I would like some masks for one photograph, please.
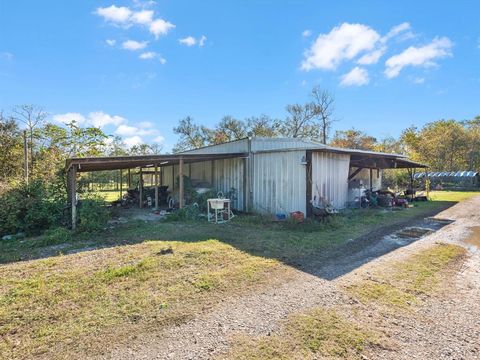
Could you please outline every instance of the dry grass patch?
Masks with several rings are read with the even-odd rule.
[[[429,294],[435,291],[440,280],[440,274],[452,264],[462,259],[466,255],[466,250],[460,246],[449,244],[438,244],[409,257],[407,260],[393,264],[390,271],[385,272],[381,274],[377,274],[373,277],[348,287],[348,291],[363,302],[373,301],[388,305],[405,308],[420,301],[421,297]]]
[[[331,309],[316,308],[308,312],[301,314],[296,314],[289,317],[280,333],[272,336],[251,337],[245,336],[237,337],[234,341],[231,352],[227,355],[227,359],[248,360],[291,359],[316,359],[320,356],[347,359],[358,359],[365,347],[378,344],[377,335],[346,319]]]
[[[249,255],[230,246],[214,240],[192,243],[158,241],[94,251],[49,259],[0,266],[0,358],[9,359],[15,358],[52,357],[75,357],[86,351],[90,356],[108,350],[108,344],[121,343],[133,335],[141,336],[142,332],[160,329],[164,326],[183,321],[193,316],[203,308],[219,302],[220,298],[250,289],[266,281],[266,275],[274,276],[276,271],[287,271],[276,261]],[[161,250],[170,247],[174,254],[162,254]]]

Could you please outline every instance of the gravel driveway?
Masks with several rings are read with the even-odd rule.
[[[407,359],[480,359],[480,250],[464,241],[471,233],[471,228],[480,225],[480,196],[460,203],[440,213],[435,217],[456,220],[434,233],[402,247],[397,243],[384,241],[379,234],[353,241],[340,250],[336,256],[320,259],[306,271],[297,270],[294,278],[290,281],[255,294],[227,300],[208,313],[179,326],[172,327],[132,343],[128,348],[122,347],[113,350],[106,358],[123,359],[209,359],[225,352],[228,348],[228,341],[232,335],[240,333],[254,335],[268,334],[275,331],[283,319],[292,313],[303,311],[315,306],[347,307],[353,301],[343,290],[345,285],[364,277],[394,261],[400,260],[439,241],[460,244],[469,248],[469,256],[463,268],[452,279],[449,290],[442,296],[430,298],[425,305],[415,310],[413,314],[382,318],[382,330],[390,335],[395,345],[394,349],[376,349],[374,353],[365,355],[370,358]],[[378,316],[371,307],[372,317]]]

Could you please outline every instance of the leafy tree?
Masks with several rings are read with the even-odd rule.
[[[193,118],[188,116],[180,120],[178,126],[174,127],[173,131],[180,136],[180,139],[175,146],[173,150],[175,152],[179,152],[197,148],[201,147],[206,145],[207,140],[207,136],[205,135],[205,131],[202,131],[201,127],[194,122]]]
[[[299,138],[318,139],[319,135],[319,129],[312,121],[315,115],[314,106],[310,103],[305,104],[297,104],[287,105],[286,110],[288,115],[280,127],[280,133],[284,136],[294,138]]]
[[[224,116],[214,129],[214,136],[213,143],[217,144],[240,139],[247,137],[247,125],[243,121],[236,119],[231,116]]]
[[[336,131],[335,135],[330,145],[337,147],[354,149],[367,150],[376,150],[376,138],[370,136],[359,130],[352,128],[352,129],[341,131]]]
[[[2,184],[20,178],[22,173],[23,157],[23,145],[21,132],[17,124],[14,119],[5,117],[1,111],[0,114],[0,193],[2,190]]]
[[[251,117],[246,119],[245,121],[247,125],[248,135],[256,137],[277,137],[279,134],[279,132],[281,121],[277,119],[273,119],[267,115],[262,115],[258,117]]]

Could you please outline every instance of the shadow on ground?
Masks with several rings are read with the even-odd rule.
[[[456,202],[431,202],[420,204],[416,208],[397,211],[375,210],[355,210],[322,222],[309,222],[304,224],[286,223],[273,223],[267,219],[256,216],[241,216],[226,224],[217,225],[205,223],[205,221],[187,222],[148,222],[138,221],[120,225],[109,231],[103,233],[78,236],[74,241],[45,247],[37,246],[35,238],[0,244],[0,263],[4,264],[18,261],[36,259],[95,250],[94,249],[121,246],[149,241],[171,241],[194,242],[216,239],[251,255],[274,259],[300,270],[328,280],[332,280],[349,272],[378,257],[418,240],[420,238],[401,239],[397,241],[388,236],[403,228],[415,226],[425,226],[424,218],[431,217],[456,204]]]

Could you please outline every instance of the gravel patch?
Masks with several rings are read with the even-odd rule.
[[[342,307],[355,302],[343,292],[344,286],[366,276],[394,261],[400,261],[406,257],[438,242],[444,242],[467,245],[464,240],[471,233],[471,227],[480,225],[480,197],[475,197],[454,206],[438,214],[438,218],[456,220],[441,229],[414,242],[382,241],[383,233],[377,232],[351,242],[315,262],[303,271],[297,270],[292,280],[256,293],[225,301],[194,319],[178,326],[174,326],[131,342],[128,347],[120,346],[102,357],[110,359],[210,359],[223,353],[228,349],[230,337],[239,333],[251,335],[267,335],[277,330],[281,323],[289,314],[307,310],[315,306]],[[374,358],[403,359],[480,359],[480,251],[469,245],[470,255],[465,265],[452,280],[447,291],[441,296],[431,298],[413,313],[388,317],[375,313],[376,309],[372,307],[372,317],[383,316],[380,325],[396,344],[394,350],[380,349],[370,355]]]

